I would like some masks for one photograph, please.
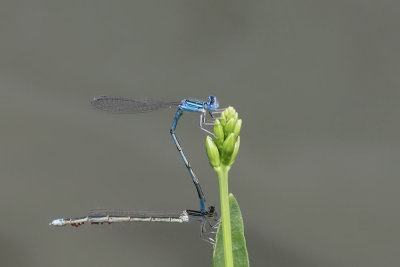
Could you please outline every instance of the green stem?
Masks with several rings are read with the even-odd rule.
[[[231,166],[226,166],[222,164],[221,166],[215,169],[218,175],[220,192],[221,216],[222,227],[223,235],[224,251],[225,267],[233,267],[232,239],[231,232],[230,208],[229,203],[228,177],[228,173]]]

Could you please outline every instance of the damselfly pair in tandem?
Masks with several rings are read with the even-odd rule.
[[[70,225],[77,227],[87,222],[91,224],[115,223],[130,222],[174,222],[178,223],[197,222],[201,222],[201,238],[213,244],[215,239],[207,234],[214,234],[219,222],[214,206],[210,206],[206,210],[205,197],[198,179],[184,153],[175,133],[176,126],[181,116],[184,112],[195,112],[200,113],[200,128],[207,133],[214,136],[212,132],[204,126],[214,125],[214,121],[225,109],[219,109],[219,104],[215,96],[209,96],[207,101],[202,101],[194,99],[184,99],[180,101],[168,101],[138,100],[130,98],[101,96],[91,100],[92,105],[98,109],[110,112],[118,113],[133,114],[151,111],[166,107],[177,106],[177,111],[170,129],[170,134],[195,186],[200,203],[200,211],[192,210],[185,210],[181,212],[148,212],[108,210],[92,210],[87,216],[78,218],[58,219],[53,220],[49,225],[60,226]]]

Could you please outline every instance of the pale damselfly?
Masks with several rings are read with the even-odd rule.
[[[165,212],[143,211],[126,211],[106,209],[97,209],[90,211],[87,216],[74,218],[64,218],[56,219],[50,222],[49,225],[56,226],[65,226],[69,225],[78,227],[86,223],[93,224],[131,223],[142,222],[155,222],[178,223],[186,223],[199,222],[201,225],[201,231],[200,235],[202,239],[214,245],[214,241],[213,237],[208,235],[209,234],[213,235],[219,224],[218,216],[213,205],[211,206],[204,212],[193,210],[185,210],[181,212]]]

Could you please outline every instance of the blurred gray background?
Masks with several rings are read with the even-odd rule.
[[[199,240],[199,225],[140,224],[53,228],[47,225],[52,218],[85,215],[91,208],[100,207],[140,210],[178,210],[199,208],[195,190],[169,134],[175,110],[166,110],[140,115],[114,115],[94,110],[89,102],[93,96],[106,95],[175,100],[185,98],[205,99],[210,94],[216,94],[222,106],[234,105],[243,120],[241,150],[230,175],[230,191],[236,195],[242,210],[251,266],[400,266],[399,164],[400,36],[399,4],[394,1],[91,1],[2,1],[0,5],[0,258],[3,266],[211,266],[212,246]],[[204,147],[205,135],[198,127],[198,114],[183,115],[177,130],[177,135],[201,182],[209,204],[220,205],[216,175],[209,166]]]

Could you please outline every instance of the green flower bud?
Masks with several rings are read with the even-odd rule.
[[[237,121],[237,117],[235,121],[235,117],[233,117],[229,119],[226,124],[224,128],[224,132],[225,136],[227,136],[232,132],[233,132],[235,126]]]
[[[214,133],[216,137],[215,142],[217,144],[218,148],[221,148],[224,140],[224,130],[222,125],[221,124],[219,119],[216,119],[214,123]]]
[[[237,139],[236,143],[235,143],[233,152],[232,153],[229,165],[232,165],[234,162],[238,153],[240,145],[240,135]]]
[[[233,152],[235,143],[236,142],[235,138],[234,133],[230,133],[223,143],[221,151],[221,160],[223,164],[228,165],[229,161],[230,163],[231,156]]]
[[[235,110],[235,112],[232,117],[233,119],[234,117],[235,121],[236,123],[238,119],[238,114]]]
[[[220,119],[220,123],[224,128],[226,124],[226,120],[223,118]]]
[[[215,168],[220,166],[220,164],[221,164],[219,151],[216,145],[210,136],[207,136],[206,141],[206,151],[208,155],[209,159],[210,165]]]
[[[225,111],[221,113],[221,118],[220,122],[223,127],[225,127],[226,121],[227,120],[226,115],[228,113],[225,113],[226,109]]]
[[[233,132],[235,135],[235,137],[238,137],[240,133],[242,124],[242,120],[241,119],[237,120],[237,121],[234,128]]]
[[[230,106],[223,112],[227,112],[226,113],[225,115],[227,120],[228,120],[233,117],[236,112],[234,108]]]

